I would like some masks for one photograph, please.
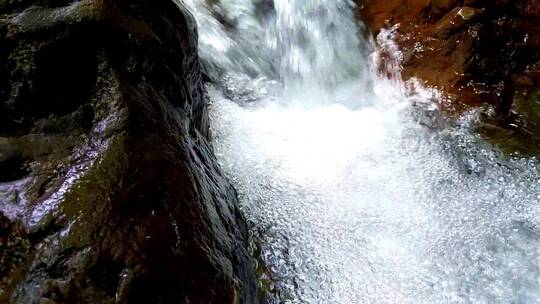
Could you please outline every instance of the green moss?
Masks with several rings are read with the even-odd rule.
[[[29,241],[25,236],[21,229],[15,224],[10,223],[8,219],[0,215],[0,303],[9,303],[11,296],[16,285],[22,278],[21,272],[27,267],[27,257],[31,250],[31,245]]]
[[[261,303],[265,302],[269,295],[275,292],[273,287],[273,283],[270,270],[268,268],[262,257],[262,253],[259,245],[254,241],[252,235],[249,238],[248,244],[251,254],[255,260],[255,273],[257,278],[257,282],[259,290],[259,299]]]
[[[95,229],[101,227],[103,219],[107,218],[106,214],[110,205],[110,199],[114,196],[114,192],[122,182],[124,169],[127,165],[127,161],[125,153],[124,136],[120,135],[111,139],[105,152],[95,163],[66,194],[61,206],[62,212],[69,218],[77,219],[76,225],[70,229],[69,233],[63,240],[63,246],[79,247],[86,246],[92,242],[91,236]]]
[[[540,88],[530,95],[517,97],[514,107],[516,113],[508,117],[488,117],[480,124],[479,129],[480,133],[493,144],[507,154],[527,156],[540,156]]]

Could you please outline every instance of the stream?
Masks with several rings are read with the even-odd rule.
[[[443,122],[433,103],[437,93],[418,86],[412,93],[397,76],[390,79],[376,71],[385,51],[393,56],[387,68],[395,75],[399,75],[399,51],[392,43],[391,30],[383,31],[375,41],[365,38],[364,25],[355,19],[354,4],[345,0],[183,0],[198,22],[200,54],[208,79],[213,145],[221,165],[238,191],[242,210],[249,223],[251,235],[266,269],[260,277],[270,303],[540,303],[540,166],[536,158],[512,157],[500,153],[473,130],[480,111],[469,111],[457,120]]]

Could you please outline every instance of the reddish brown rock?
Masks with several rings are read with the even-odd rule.
[[[455,7],[443,17],[436,23],[433,31],[433,35],[438,38],[442,39],[446,39],[450,38],[454,34],[463,31],[464,27],[471,23],[476,19],[482,14],[481,10],[469,7]]]
[[[432,0],[431,6],[431,10],[434,14],[439,15],[445,14],[446,13],[456,6],[458,2],[458,0]]]
[[[364,21],[374,34],[378,33],[380,29],[398,24],[396,39],[404,54],[403,69],[402,73],[405,79],[416,77],[424,81],[427,85],[440,88],[454,102],[453,108],[461,108],[454,103],[470,104],[496,103],[500,112],[505,115],[510,110],[514,97],[520,92],[530,91],[532,87],[540,85],[537,77],[535,64],[540,60],[540,1],[530,0],[518,0],[514,1],[500,0],[495,1],[467,0],[454,1],[446,0],[371,0],[360,12]]]

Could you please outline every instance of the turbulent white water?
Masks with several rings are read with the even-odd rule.
[[[221,163],[239,192],[242,206],[273,282],[268,302],[277,303],[540,303],[540,167],[535,159],[509,159],[502,156],[470,130],[476,116],[471,112],[455,123],[436,129],[424,126],[431,123],[430,93],[425,91],[408,97],[403,94],[402,84],[379,78],[370,67],[376,65],[377,51],[360,38],[360,25],[354,21],[352,4],[343,0],[273,0],[230,0],[222,0],[211,6],[201,0],[184,0],[199,22],[201,56],[214,83],[208,87],[212,102],[212,127],[215,149]],[[380,45],[392,48],[391,41],[381,39]]]

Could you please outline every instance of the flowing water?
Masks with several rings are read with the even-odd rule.
[[[250,225],[253,238],[268,269],[261,279],[270,281],[268,303],[540,303],[540,183],[539,164],[535,159],[507,157],[498,152],[473,132],[477,114],[472,112],[455,121],[441,123],[432,103],[437,94],[421,89],[406,94],[404,82],[386,80],[375,72],[382,49],[399,60],[399,53],[392,44],[390,31],[384,31],[377,44],[362,38],[362,25],[354,19],[353,4],[344,0],[184,0],[199,23],[200,54],[212,83],[208,85],[211,104],[213,143],[220,162],[239,192],[243,211]],[[396,61],[389,68],[400,66]]]

